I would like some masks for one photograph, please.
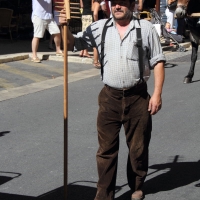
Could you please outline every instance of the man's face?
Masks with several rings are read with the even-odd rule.
[[[111,3],[111,8],[112,14],[115,20],[121,20],[128,19],[132,16],[132,12],[134,7],[134,4],[130,4],[130,1],[128,0],[112,0]]]

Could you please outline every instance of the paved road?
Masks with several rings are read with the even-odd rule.
[[[31,59],[27,59],[25,60],[18,61],[14,62],[11,62],[0,64],[0,91],[22,86],[47,80],[52,79],[54,79],[58,77],[63,76],[63,62],[49,60],[45,60],[40,63],[34,63],[29,60]],[[69,63],[68,66],[69,70],[68,71],[69,75],[72,74],[86,70],[90,70],[92,69],[92,65],[79,63]]]
[[[29,59],[22,60],[13,62],[9,62],[0,64],[0,91],[8,90],[12,90],[13,88],[17,88],[35,83],[45,82],[47,80],[58,78],[63,76],[63,59],[61,58],[59,59],[54,56],[50,56],[48,60],[43,60],[42,63],[34,63]],[[98,74],[98,70],[94,70],[92,66],[92,59],[80,59],[75,53],[76,57],[72,55],[68,57],[75,62],[69,62],[68,67],[68,73],[70,78],[75,73],[78,77],[78,73],[85,71],[84,73],[90,74],[92,76]],[[164,52],[169,60],[183,56],[182,52],[177,53],[169,52]],[[184,55],[190,56],[190,51],[184,53]],[[84,78],[83,74],[80,75]],[[58,61],[54,61],[55,58]],[[41,84],[38,85],[41,86]]]
[[[34,199],[49,200],[62,200],[63,181],[63,90],[61,81],[57,86],[53,86],[46,89],[40,89],[33,93],[34,85],[30,86],[29,91],[24,95],[5,99],[0,102],[0,161],[0,200],[30,200]],[[147,177],[145,187],[146,199],[151,200],[164,200],[169,199],[188,200],[198,200],[200,195],[200,167],[199,148],[200,138],[199,134],[200,126],[200,108],[199,104],[200,82],[199,60],[197,63],[197,68],[195,72],[194,81],[192,84],[182,84],[183,78],[188,72],[190,52],[184,54],[168,55],[170,59],[166,67],[166,79],[163,92],[163,108],[157,115],[153,116],[153,129],[150,147],[149,173]],[[96,127],[97,97],[102,85],[98,75],[91,75],[91,74],[80,80],[80,76],[69,83],[69,161],[68,165],[69,169],[68,179],[69,185],[69,200],[93,200],[97,178],[95,158],[95,153],[97,149]],[[119,159],[116,200],[126,200],[130,199],[126,179],[125,168],[127,149],[122,129]],[[148,84],[150,94],[152,93],[153,85],[153,78],[151,77]],[[8,95],[17,88],[7,91],[1,91],[0,96]],[[34,83],[43,85],[50,80]],[[21,86],[22,90],[25,90],[25,86]],[[57,82],[59,77],[52,81]]]

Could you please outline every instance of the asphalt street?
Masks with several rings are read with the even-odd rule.
[[[30,200],[34,199],[49,200],[63,200],[63,90],[62,81],[47,88],[42,88],[43,84],[48,81],[56,82],[61,81],[58,76],[54,79],[51,78],[38,82],[27,83],[32,86],[26,91],[25,86],[22,82],[18,82],[22,91],[22,95],[11,96],[16,88],[12,88],[6,92],[5,90],[0,91],[0,95],[2,99],[0,102],[0,166],[0,200]],[[192,84],[183,84],[183,79],[189,69],[190,52],[169,54],[166,66],[166,77],[163,92],[163,106],[161,111],[157,115],[153,116],[153,126],[152,137],[149,150],[150,154],[149,165],[149,172],[145,184],[144,191],[146,195],[144,199],[151,200],[165,200],[169,199],[188,200],[198,200],[200,195],[200,146],[199,148],[200,138],[199,134],[200,126],[200,108],[199,104],[200,84],[200,80],[199,59],[197,62],[194,78]],[[97,102],[98,94],[103,85],[97,71],[89,71],[94,69],[90,66],[76,63],[70,66],[71,73],[70,76],[68,109],[69,107],[68,130],[69,139],[68,144],[68,200],[93,200],[96,189],[97,176],[95,155],[98,147],[96,125],[96,117],[98,109],[98,104]],[[130,200],[130,195],[125,173],[126,169],[127,150],[123,129],[120,135],[121,138],[116,193],[116,200]],[[149,93],[152,94],[153,88],[153,70],[152,75],[148,83]],[[36,86],[41,89],[34,90]],[[89,72],[84,75],[84,71]],[[8,95],[4,99],[3,95]],[[77,73],[81,74],[75,77]],[[86,70],[82,70],[84,66]]]
[[[31,84],[32,83],[38,83],[44,81],[54,79],[63,76],[63,62],[56,61],[50,60],[45,60],[41,62],[43,63],[37,63],[31,62],[31,59],[24,59],[26,60],[22,60],[14,62],[9,62],[0,64],[0,91],[13,89],[14,88]],[[70,75],[79,72],[79,73],[86,70],[91,70],[93,65],[89,64],[77,63],[72,62],[68,64],[68,74]]]

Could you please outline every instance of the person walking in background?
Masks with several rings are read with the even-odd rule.
[[[140,17],[140,12],[142,11],[143,7],[143,1],[145,0],[135,0],[134,14],[135,17],[138,18]]]
[[[82,19],[81,17],[82,25],[82,31],[86,31],[84,30],[91,24],[93,20],[92,19],[92,0],[80,0],[80,7],[83,9],[82,14]],[[89,55],[91,54],[89,54],[87,49],[83,49],[85,50],[81,50],[79,56],[82,57],[86,57],[91,58],[93,57]]]
[[[164,65],[165,59],[156,30],[152,24],[146,20],[138,20],[133,17],[134,0],[111,0],[111,9],[113,18],[100,20],[93,23],[83,32],[82,36],[72,35],[68,29],[68,50],[76,50],[84,49],[90,46],[96,47],[102,58],[102,71],[101,75],[104,86],[99,95],[98,100],[99,108],[97,120],[97,125],[99,148],[96,155],[98,172],[99,178],[97,184],[97,191],[95,200],[114,200],[116,183],[119,142],[119,133],[122,126],[124,127],[128,149],[127,172],[128,184],[132,191],[131,200],[142,200],[144,196],[142,189],[148,168],[148,149],[151,136],[152,126],[152,115],[154,115],[161,109],[162,101],[161,97],[164,80]],[[147,82],[150,76],[150,69],[154,68],[154,91],[151,97],[148,93],[147,88]],[[137,42],[137,33],[141,31],[142,38],[141,55],[142,59],[139,58],[138,53],[139,44]],[[105,36],[104,43],[102,43],[102,32],[105,26],[108,27]],[[66,23],[65,18],[60,18],[60,23]]]
[[[104,11],[101,9],[101,5],[99,4],[103,1],[101,0],[94,0],[93,3],[93,20],[94,22],[99,20],[102,19],[107,18],[107,8],[106,11]],[[94,58],[93,64],[95,68],[100,69],[101,65],[98,58],[98,53],[96,48],[93,48],[93,52]]]
[[[167,22],[169,22],[171,26],[170,28],[174,28],[174,26],[177,30],[177,21],[174,16],[175,14],[175,7],[174,9],[170,9],[169,10],[168,5],[165,11],[165,14],[167,18]],[[167,6],[168,4],[169,5],[173,2],[177,0],[166,0]]]
[[[183,36],[181,37],[186,36],[185,33],[185,20],[183,19],[175,19],[175,11],[177,4],[177,0],[167,0],[167,7],[165,13],[167,17],[167,23],[168,21],[171,25],[170,29],[174,29],[178,30],[176,32],[177,34]]]
[[[165,13],[167,17],[167,23],[168,21],[171,25],[171,27],[169,28],[174,29],[174,28],[178,31],[176,31],[178,35],[185,36],[186,36],[185,33],[185,20],[184,18],[180,19],[175,19],[175,10],[177,6],[177,0],[167,0],[167,8]]]
[[[59,14],[61,13],[57,12],[60,10],[57,8],[56,9],[57,2],[63,2],[63,0],[53,0],[53,17],[60,30],[61,36],[60,45],[62,49],[63,44],[62,46],[63,40],[61,27],[59,21]],[[49,44],[48,48],[52,50],[54,50],[53,44],[54,36],[55,35],[51,35],[50,37]]]
[[[52,0],[45,0],[47,1],[41,0],[32,0],[32,20],[34,31],[34,36],[32,40],[32,61],[38,63],[42,61],[38,58],[37,53],[40,38],[43,38],[45,30],[47,29],[51,35],[55,35],[54,38],[55,43],[56,47],[56,54],[57,56],[61,56],[64,54],[63,53],[60,48],[60,31],[56,23],[53,18],[52,13]]]
[[[102,0],[98,1],[100,2],[101,9],[104,13],[106,16],[106,18],[109,18],[110,16],[110,10],[109,1]]]

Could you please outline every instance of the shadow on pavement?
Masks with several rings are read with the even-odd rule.
[[[168,191],[172,190],[176,188],[182,187],[192,183],[200,180],[200,160],[196,162],[178,162],[179,156],[177,156],[179,155],[175,156],[173,162],[169,163],[153,165],[148,168],[153,169],[157,170],[156,171],[152,173],[148,174],[148,176],[159,171],[164,170],[164,173],[160,174],[157,176],[145,182],[145,186],[144,190],[145,194],[153,194],[162,191]],[[194,187],[199,187],[197,183]]]
[[[0,137],[5,136],[5,134],[7,134],[11,132],[9,131],[4,131],[0,132]]]
[[[196,80],[195,80],[190,83],[193,83],[200,82],[200,79]]]
[[[165,66],[163,67],[168,68],[173,68],[179,65],[171,63],[165,63]]]
[[[10,181],[15,178],[19,178],[17,177],[21,176],[21,173],[12,172],[0,171],[0,185],[6,184],[5,183]]]
[[[0,51],[0,55],[12,54],[17,53],[28,53],[32,51],[31,48],[32,39],[24,40],[13,40],[13,41],[6,39],[0,39],[0,47],[1,45]],[[41,39],[39,45],[38,52],[55,52],[55,50],[51,50],[48,48],[49,42],[50,41]]]
[[[61,187],[42,195],[38,197],[25,196],[21,195],[12,194],[0,193],[1,200],[42,200],[60,200],[64,199],[64,187]],[[87,186],[75,185],[69,185],[68,188],[68,199],[71,200],[79,200],[77,199],[86,200],[90,200],[94,199],[96,192],[96,188]],[[129,199],[131,194],[132,193],[127,192],[126,193],[116,199],[116,200],[120,200]]]
[[[149,176],[163,170],[165,171],[163,173],[150,179],[145,182],[144,191],[145,195],[157,193],[157,192],[168,191],[187,185],[200,180],[200,160],[196,162],[178,162],[179,156],[175,156],[173,159],[173,162],[153,165],[148,168],[156,170],[148,175]],[[13,194],[0,193],[1,200],[36,200],[34,199],[43,200],[60,200],[64,199],[64,187],[61,187],[54,190],[44,194],[37,197],[25,196]],[[96,187],[85,186],[73,184],[69,184],[67,190],[69,200],[79,200],[77,199],[86,200],[90,200],[94,199],[96,191]],[[129,191],[114,199],[121,200],[130,199],[131,191]],[[116,193],[126,186],[128,184],[116,187]],[[200,187],[200,183],[196,183],[193,187]],[[9,181],[8,179],[3,180],[5,181]]]

